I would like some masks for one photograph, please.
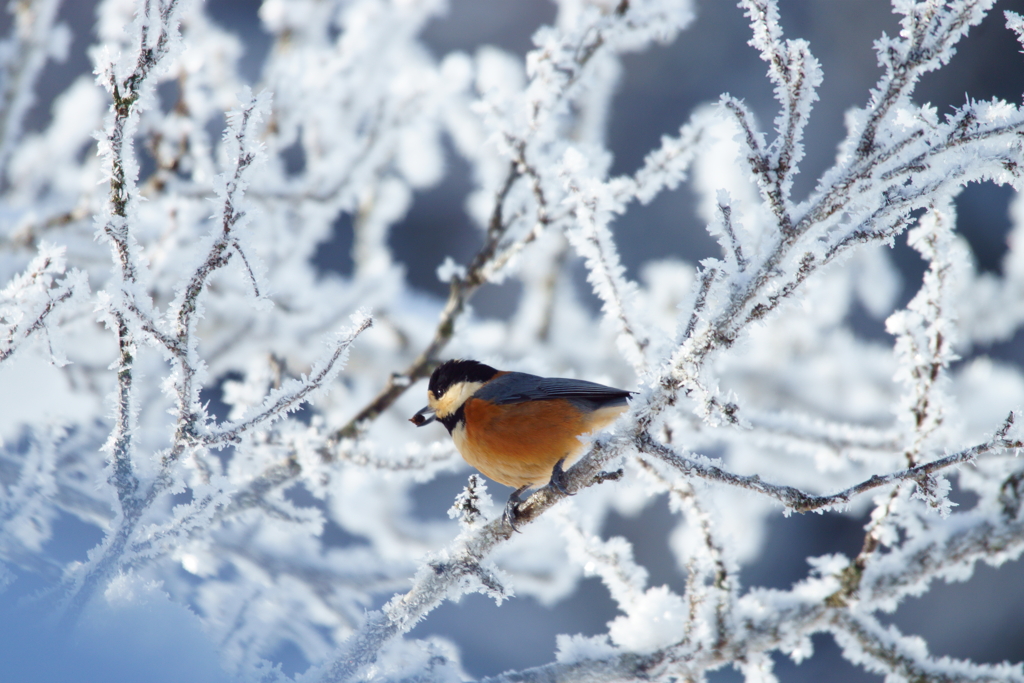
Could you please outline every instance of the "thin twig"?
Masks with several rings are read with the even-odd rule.
[[[793,487],[765,482],[757,475],[746,476],[734,474],[709,463],[704,459],[696,459],[680,455],[676,451],[645,434],[640,437],[639,447],[642,452],[657,457],[686,475],[747,489],[770,497],[784,504],[788,509],[802,513],[821,509],[847,506],[858,495],[880,487],[905,481],[916,481],[925,476],[952,466],[970,462],[985,454],[1024,447],[1024,441],[1008,438],[1007,434],[1016,420],[1012,412],[992,439],[974,446],[920,465],[884,475],[874,475],[862,482],[831,495],[819,496],[805,492]]]

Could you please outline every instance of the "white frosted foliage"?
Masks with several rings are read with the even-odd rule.
[[[887,614],[941,582],[969,581],[980,562],[999,568],[1024,556],[1024,371],[989,352],[1024,328],[1024,198],[1011,200],[1008,245],[998,273],[980,269],[955,206],[965,185],[990,182],[1024,190],[1024,112],[1012,101],[966,99],[952,110],[919,103],[920,78],[949,64],[961,39],[993,9],[990,0],[893,0],[900,30],[874,42],[881,73],[873,89],[856,95],[833,163],[794,195],[821,86],[829,80],[807,40],[786,37],[787,10],[774,0],[744,0],[732,10],[749,21],[751,55],[759,55],[776,108],[765,115],[757,91],[720,93],[680,118],[631,171],[612,175],[616,95],[637,75],[624,55],[686,38],[697,9],[689,0],[556,0],[551,25],[537,26],[525,56],[489,44],[444,54],[432,37],[455,5],[441,0],[264,0],[257,11],[268,49],[256,50],[221,24],[213,4],[180,0],[99,0],[93,27],[63,27],[54,0],[13,1],[11,31],[0,43],[0,656],[5,672],[28,661],[27,680],[155,680],[319,683],[470,680],[466,645],[415,631],[440,632],[444,605],[478,592],[501,611],[520,600],[558,611],[581,585],[604,592],[609,609],[590,632],[550,636],[547,663],[493,675],[489,682],[700,680],[729,667],[751,682],[773,683],[779,654],[802,663],[824,633],[854,666],[892,680],[1024,681],[1021,661],[994,665],[936,655],[922,638],[900,632]],[[458,356],[513,370],[596,381],[633,391],[618,421],[584,438],[585,452],[566,472],[565,485],[524,492],[513,527],[502,517],[506,490],[466,467],[442,423],[413,427],[433,367]],[[741,570],[785,549],[766,533],[787,515],[812,525],[841,516],[865,521],[856,551],[794,560],[806,573],[784,588],[740,584]],[[672,192],[693,194],[714,255],[691,263],[658,242],[636,246],[628,219],[654,220]],[[93,69],[51,100],[49,119],[27,125],[47,64],[88,40]],[[421,263],[449,225],[408,230],[437,187],[461,194],[471,231]],[[665,564],[608,525],[661,505]],[[889,248],[903,235],[925,262],[924,275],[903,283]],[[507,316],[493,318],[473,297],[507,281]],[[412,286],[413,272],[443,281],[441,298]],[[1024,18],[1006,11],[1001,30],[1024,36]]]
[[[616,644],[628,650],[646,654],[674,644],[682,640],[687,631],[686,603],[683,598],[670,592],[667,587],[663,586],[649,589],[626,605],[627,616],[619,617],[609,623],[609,635]]]

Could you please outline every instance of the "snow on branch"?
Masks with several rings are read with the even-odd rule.
[[[646,203],[650,201],[664,190],[673,190],[687,178],[687,173],[697,154],[704,137],[706,123],[700,115],[680,128],[679,135],[674,137],[664,136],[660,147],[647,155],[643,167],[636,172],[633,179],[635,184],[627,185],[631,195]]]
[[[647,570],[633,560],[633,549],[629,541],[622,537],[614,537],[606,541],[588,534],[572,519],[566,517],[563,532],[569,544],[570,557],[583,565],[587,574],[598,575],[607,587],[611,596],[621,608],[626,609],[643,594],[648,575]]]
[[[68,362],[63,350],[57,341],[58,331],[51,318],[57,318],[53,314],[63,308],[68,307],[73,299],[85,297],[89,290],[86,275],[74,268],[66,273],[65,249],[44,243],[40,246],[38,255],[31,261],[24,272],[13,279],[0,292],[0,363],[6,361],[33,335],[38,333],[45,337],[51,363],[62,366]]]
[[[313,365],[308,375],[285,384],[268,395],[256,413],[250,417],[220,426],[200,440],[203,445],[212,446],[239,441],[244,434],[270,421],[281,418],[288,412],[296,410],[302,403],[314,397],[326,387],[338,374],[344,366],[350,349],[357,336],[372,325],[372,318],[364,313],[358,313],[352,316],[352,328],[338,335],[332,345],[333,349],[328,357],[319,361]]]
[[[1024,43],[1024,17],[1018,13],[1007,10],[1004,14],[1006,21],[1006,26],[1016,34],[1019,42]]]
[[[688,457],[680,455],[668,446],[657,442],[648,436],[641,437],[640,449],[677,469],[682,474],[751,490],[773,498],[784,504],[788,510],[802,512],[846,506],[858,495],[876,488],[906,481],[921,482],[934,473],[950,467],[973,461],[986,454],[1000,454],[1007,450],[1017,450],[1024,447],[1024,441],[1008,436],[1017,419],[1012,412],[1002,426],[990,440],[937,459],[913,467],[883,475],[873,475],[868,479],[834,494],[822,496],[810,494],[790,486],[772,484],[761,480],[759,475],[743,476],[726,471],[702,457]]]
[[[270,98],[266,92],[254,97],[247,89],[242,94],[239,108],[227,113],[228,126],[224,137],[232,167],[222,178],[216,192],[222,204],[219,220],[206,241],[209,245],[204,258],[178,290],[178,294],[167,310],[173,338],[157,337],[165,342],[179,367],[176,385],[176,397],[178,413],[175,443],[167,459],[174,462],[184,449],[196,441],[207,420],[199,399],[199,386],[204,366],[197,354],[196,320],[203,316],[201,297],[212,273],[228,263],[232,254],[237,252],[243,261],[257,299],[261,296],[257,278],[244,254],[241,243],[246,214],[241,205],[251,166],[263,157],[263,148],[258,139],[259,125],[269,110]]]
[[[481,562],[493,547],[510,536],[512,532],[500,519],[464,538],[460,538],[451,549],[445,551],[438,559],[430,561],[418,571],[413,587],[403,595],[397,595],[380,610],[367,614],[362,627],[344,643],[329,665],[323,667],[314,680],[330,683],[350,680],[377,659],[379,652],[395,638],[406,632],[443,601],[464,593],[472,584],[465,582],[466,578],[484,576],[482,583],[499,598],[505,594],[501,584],[494,582],[483,568]]]
[[[623,355],[633,366],[638,375],[643,375],[647,365],[645,352],[650,342],[648,334],[636,319],[632,303],[637,287],[625,278],[625,270],[620,262],[607,224],[616,208],[607,204],[605,183],[587,177],[585,157],[570,148],[565,155],[563,175],[568,195],[566,202],[573,210],[576,227],[568,230],[566,234],[580,256],[585,259],[589,280],[602,301],[606,316],[617,321],[620,332],[620,344]]]
[[[548,196],[560,182],[553,170],[539,167],[530,159],[557,136],[561,122],[547,118],[550,112],[560,111],[576,98],[586,72],[596,77],[593,60],[615,50],[636,49],[651,40],[668,40],[693,18],[687,2],[667,6],[657,2],[625,2],[607,13],[594,6],[573,17],[573,24],[562,31],[544,29],[534,38],[539,48],[529,54],[527,68],[531,81],[521,95],[527,107],[530,123],[525,125],[510,111],[505,120],[497,117],[504,109],[486,93],[480,106],[495,115],[492,123],[501,139],[499,150],[512,161],[511,167],[496,191],[489,216],[485,243],[462,275],[451,279],[450,292],[433,338],[427,347],[406,370],[397,374],[372,402],[334,434],[338,440],[356,435],[359,425],[375,418],[417,380],[429,375],[439,354],[452,336],[455,322],[462,313],[469,299],[484,282],[498,277],[503,267],[553,221],[552,210],[559,200]],[[508,241],[508,234],[520,220],[517,215],[507,216],[506,204],[518,184],[526,184],[535,201],[531,211],[532,227],[526,234]]]
[[[948,411],[943,390],[949,364],[957,358],[951,347],[956,341],[953,308],[953,283],[966,280],[968,273],[969,258],[962,247],[954,242],[953,229],[955,213],[951,203],[945,206],[933,208],[908,235],[909,242],[929,263],[921,289],[903,312],[896,313],[886,321],[887,331],[897,336],[895,350],[901,365],[899,375],[908,386],[907,411],[913,436],[905,454],[908,465],[915,466],[925,443],[940,428]],[[939,480],[928,477],[920,481],[920,490],[931,505],[948,514],[950,503],[941,492],[946,486]]]
[[[239,234],[244,226],[246,213],[240,206],[247,186],[250,168],[266,155],[259,139],[259,125],[270,110],[270,94],[265,92],[255,96],[247,89],[240,96],[240,107],[227,113],[228,126],[224,138],[232,169],[218,178],[217,195],[222,204],[219,220],[211,234],[212,242],[204,259],[181,289],[178,300],[172,304],[175,330],[179,343],[188,339],[193,332],[195,319],[200,312],[198,299],[213,272],[227,264],[233,249],[242,255]],[[256,295],[260,298],[260,287],[246,259],[246,270]]]
[[[380,653],[392,640],[406,632],[446,599],[455,599],[481,585],[498,601],[504,598],[506,589],[499,580],[491,580],[492,574],[484,565],[486,558],[499,545],[509,540],[515,531],[499,516],[485,525],[469,527],[435,558],[428,559],[418,571],[412,588],[404,594],[396,595],[381,611],[369,613],[362,627],[343,644],[330,663],[321,669],[316,679],[325,683],[350,680],[375,661]],[[515,525],[520,528],[529,524],[560,500],[590,486],[621,477],[623,472],[604,473],[596,463],[608,459],[593,453],[567,471],[566,494],[551,488],[541,489],[520,506]],[[466,577],[476,577],[478,582],[466,582]]]
[[[743,251],[743,246],[739,238],[733,220],[733,212],[730,199],[727,192],[723,190],[719,194],[715,223],[709,224],[708,229],[711,234],[717,236],[729,266],[741,272],[747,268],[749,262]]]
[[[732,403],[716,398],[707,380],[701,378],[708,356],[731,346],[744,326],[763,319],[791,298],[815,272],[855,247],[868,242],[889,240],[907,226],[909,212],[931,205],[935,198],[954,193],[964,181],[989,178],[1002,182],[1019,183],[1015,171],[1022,157],[1019,133],[1024,125],[1024,114],[1007,103],[970,103],[940,123],[927,108],[907,110],[902,119],[885,122],[887,144],[873,146],[871,153],[858,157],[845,157],[823,176],[818,192],[790,212],[783,196],[770,190],[774,182],[767,148],[747,108],[735,98],[723,97],[722,104],[738,123],[750,166],[761,185],[765,201],[781,227],[782,236],[748,257],[751,264],[740,274],[708,266],[702,274],[702,288],[695,301],[702,309],[711,302],[711,310],[698,310],[684,329],[674,363],[680,373],[677,381],[689,391],[706,396],[707,415],[724,415],[730,423],[737,419],[731,409],[721,408]],[[910,126],[901,124],[909,116]]]
[[[63,602],[65,619],[74,619],[97,586],[111,577],[120,563],[130,537],[148,506],[145,493],[141,496],[136,447],[137,420],[139,409],[135,388],[135,365],[138,355],[136,320],[141,320],[143,329],[155,330],[149,296],[145,290],[147,277],[134,228],[138,226],[139,196],[137,185],[138,164],[133,151],[133,139],[137,129],[141,103],[155,89],[154,76],[179,42],[179,23],[183,3],[178,0],[145,0],[138,5],[128,36],[130,47],[115,58],[108,54],[103,57],[99,80],[113,99],[99,142],[99,155],[110,187],[103,213],[97,218],[98,234],[111,246],[113,265],[110,282],[100,301],[108,316],[107,323],[117,337],[116,386],[114,398],[114,426],[103,449],[111,456],[107,479],[113,487],[120,505],[120,521],[87,566],[66,579],[67,595]]]
[[[928,655],[926,644],[921,638],[904,636],[894,626],[884,627],[870,616],[839,613],[835,616],[833,633],[845,656],[853,663],[864,665],[869,671],[904,680],[938,680],[1018,683],[1024,680],[1024,666],[1005,663],[994,665],[981,665],[968,661],[944,657],[936,659]]]
[[[810,276],[845,250],[869,240],[884,241],[905,226],[907,212],[925,198],[941,192],[951,179],[910,177],[903,169],[922,168],[920,160],[893,169],[891,162],[918,144],[915,133],[889,149],[880,151],[859,169],[850,183],[838,187],[855,189],[822,214],[822,198],[802,207],[802,219],[792,221],[783,181],[789,168],[776,176],[779,167],[799,158],[799,135],[817,84],[815,75],[788,78],[779,66],[780,38],[773,36],[770,16],[760,39],[777,68],[778,82],[790,84],[788,117],[780,119],[780,143],[766,148],[751,116],[736,99],[724,99],[725,107],[733,112],[744,134],[752,169],[761,179],[766,203],[778,219],[782,238],[751,260],[757,272],[749,277],[739,277],[742,245],[734,249],[732,268],[724,271],[706,268],[695,297],[693,310],[682,330],[679,350],[666,366],[667,373],[653,383],[655,394],[637,402],[622,424],[627,425],[641,415],[644,425],[673,400],[675,391],[689,386],[701,390],[706,361],[713,351],[728,349],[746,326],[774,312],[781,302],[798,292]],[[973,460],[984,453],[1020,448],[1020,441],[1007,436],[1013,421],[1012,415],[993,438],[976,446],[886,475],[877,475],[831,496],[816,496],[794,488],[767,484],[757,476],[741,477],[704,462],[684,461],[641,431],[638,440],[639,447],[677,465],[683,473],[748,488],[775,498],[790,508],[801,511],[846,506],[854,496],[878,487],[907,480],[922,481],[935,471]],[[925,152],[926,159],[969,143],[982,146],[993,137],[1012,136],[1019,127],[1018,121],[1008,125],[957,133]],[[841,205],[855,215],[871,207],[853,232],[834,231],[825,250],[812,243],[829,228]],[[606,449],[601,456],[589,455],[577,467],[598,467],[614,455]],[[795,62],[813,70],[810,55],[797,46]],[[339,661],[352,661],[352,654],[368,644],[357,638]],[[710,404],[728,416],[736,407],[710,396]],[[887,189],[896,178],[912,188],[899,195]],[[960,26],[955,22],[946,28],[948,40],[955,42]],[[860,226],[870,222],[881,227],[867,233]],[[339,680],[357,669],[335,670]],[[962,128],[955,118],[946,124],[953,129]],[[964,169],[964,176],[980,172]],[[885,201],[871,201],[881,193]],[[812,232],[813,236],[802,240],[802,234]],[[617,443],[627,448],[628,439]],[[874,183],[881,180],[882,192]],[[926,61],[916,67],[926,69]]]
[[[922,75],[947,63],[954,53],[954,47],[971,27],[978,24],[993,4],[995,0],[959,0],[944,6],[930,0],[919,2],[906,2],[894,3],[894,10],[904,15],[899,38],[884,36],[875,45],[880,65],[886,72],[872,93],[872,100],[860,128],[856,149],[857,156],[864,157],[873,153],[877,144],[879,128],[887,115],[908,97]]]
[[[777,4],[774,0],[747,0],[742,3],[751,22],[753,37],[749,44],[761,52],[762,59],[769,64],[768,76],[775,86],[775,97],[783,107],[775,122],[778,136],[764,156],[750,157],[761,188],[776,214],[784,233],[791,229],[788,207],[793,175],[803,157],[802,136],[814,102],[818,99],[816,91],[822,80],[820,65],[811,54],[808,43],[802,40],[783,40]],[[752,144],[748,114],[738,116],[748,138],[748,145]],[[752,154],[757,148],[750,146]]]
[[[893,315],[886,322],[887,330],[896,337],[896,351],[901,361],[900,376],[910,390],[907,407],[915,440],[907,454],[908,464],[914,465],[925,441],[943,422],[944,412],[938,387],[950,363],[958,358],[951,349],[956,342],[955,319],[951,310],[954,283],[966,276],[967,255],[955,241],[953,230],[955,215],[952,204],[934,209],[921,219],[919,227],[909,232],[909,243],[930,263],[921,288],[904,311]]]
[[[113,286],[108,287],[110,324],[116,331],[119,351],[116,398],[116,426],[106,445],[112,460],[110,479],[114,485],[123,510],[130,517],[138,513],[139,505],[136,495],[139,484],[135,471],[133,435],[137,408],[134,404],[133,387],[133,365],[137,351],[134,330],[129,318],[133,314],[144,319],[148,327],[152,328],[149,298],[139,286],[144,284],[136,239],[131,228],[137,212],[139,199],[136,184],[138,169],[132,142],[138,123],[140,99],[154,89],[151,76],[164,62],[179,38],[178,24],[183,2],[179,0],[145,0],[138,8],[129,34],[133,49],[123,53],[117,61],[107,61],[99,79],[112,97],[111,109],[100,142],[99,151],[110,186],[107,205],[99,221],[99,233],[109,241],[115,265]]]
[[[477,253],[469,267],[462,272],[453,273],[450,281],[449,294],[432,337],[426,347],[406,369],[390,376],[387,384],[370,403],[364,407],[342,427],[336,430],[325,450],[328,457],[342,439],[351,438],[357,435],[361,426],[375,419],[388,408],[410,387],[418,380],[428,377],[436,366],[441,352],[454,335],[456,322],[463,313],[470,298],[487,280],[486,272],[495,259],[509,226],[504,217],[504,207],[507,197],[520,174],[514,165],[509,171],[502,186],[495,196],[485,244]]]

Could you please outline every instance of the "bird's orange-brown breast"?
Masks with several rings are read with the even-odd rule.
[[[566,467],[581,454],[584,446],[577,437],[605,426],[624,410],[624,406],[592,412],[582,411],[567,400],[557,399],[498,405],[476,398],[469,398],[464,405],[465,423],[452,432],[456,446],[467,462],[495,481],[512,487],[529,486],[542,486],[549,481],[554,465],[562,458],[566,459]]]

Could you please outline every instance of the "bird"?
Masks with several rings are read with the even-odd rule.
[[[577,437],[606,427],[628,408],[627,401],[633,392],[582,380],[544,377],[520,372],[501,371],[475,360],[455,359],[443,362],[432,372],[427,389],[428,404],[409,420],[419,428],[437,420],[445,426],[465,461],[492,480],[515,489],[505,507],[503,519],[515,532],[518,505],[525,490],[548,485],[567,495],[565,470],[582,454],[585,446]]]

